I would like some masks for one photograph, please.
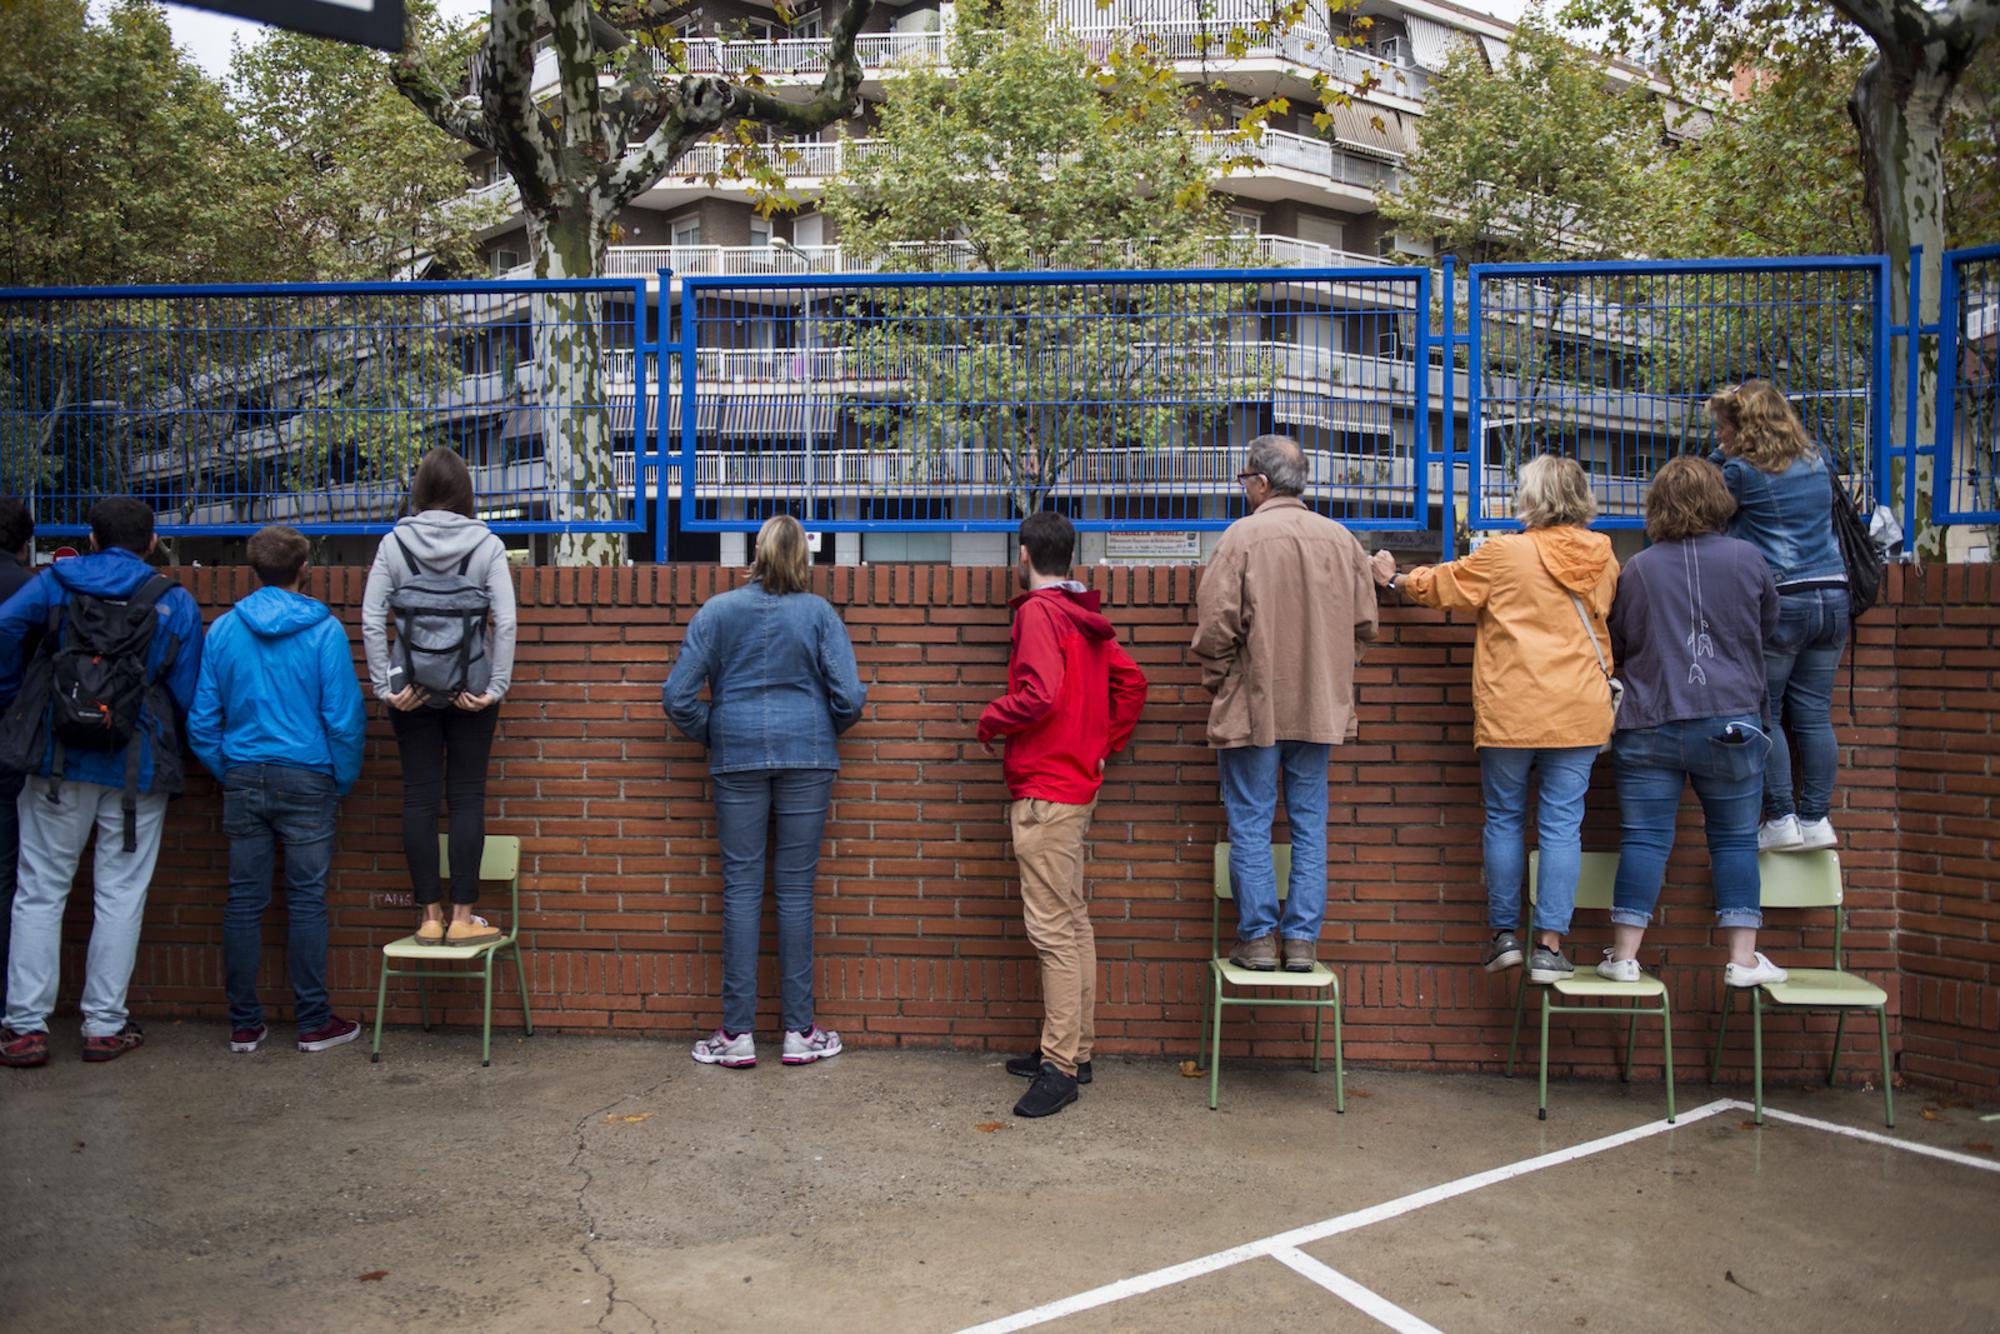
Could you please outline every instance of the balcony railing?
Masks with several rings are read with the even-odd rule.
[[[1395,179],[1396,167],[1391,163],[1361,157],[1345,152],[1326,140],[1287,132],[1268,130],[1251,140],[1213,134],[1200,136],[1201,151],[1224,161],[1227,175],[1268,169],[1293,171],[1334,184],[1375,191],[1387,188]]]

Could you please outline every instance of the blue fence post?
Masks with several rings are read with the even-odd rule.
[[[1443,471],[1441,482],[1442,504],[1442,527],[1441,560],[1448,562],[1456,558],[1456,471],[1457,455],[1455,417],[1455,357],[1458,340],[1454,322],[1456,256],[1446,255],[1442,265],[1442,334],[1443,360],[1441,394],[1441,420]],[[1429,368],[1427,363],[1423,372],[1427,384]]]
[[[1906,378],[1904,410],[1904,436],[1900,451],[1904,461],[1904,533],[1913,550],[1916,532],[1917,470],[1917,402],[1920,376],[1921,294],[1921,265],[1923,250],[1922,244],[1912,244],[1909,252],[1906,320],[1898,329],[1905,342]]]
[[[695,452],[698,423],[695,283],[683,279],[680,337],[678,341],[681,396],[680,471],[682,530],[687,532],[695,519],[696,469]],[[662,302],[666,300],[667,287],[663,269],[662,286]]]

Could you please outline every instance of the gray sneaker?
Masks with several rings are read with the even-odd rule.
[[[1484,969],[1490,973],[1520,966],[1524,957],[1515,933],[1511,931],[1502,931],[1494,934],[1484,957]]]
[[[1229,955],[1230,962],[1237,967],[1255,971],[1276,971],[1279,960],[1279,948],[1276,933],[1268,933],[1254,940],[1239,939]]]
[[[1551,950],[1538,945],[1533,949],[1529,963],[1528,979],[1531,983],[1547,985],[1571,977],[1575,971],[1572,963],[1557,950]]]

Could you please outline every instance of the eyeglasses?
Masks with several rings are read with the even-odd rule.
[[[1259,471],[1246,471],[1237,473],[1236,478],[1239,482],[1247,480],[1254,477],[1267,477],[1267,475]]]

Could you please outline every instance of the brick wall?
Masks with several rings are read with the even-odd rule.
[[[720,880],[702,751],[668,736],[658,692],[683,625],[701,601],[739,576],[707,566],[522,572],[520,658],[495,751],[488,828],[525,840],[522,901],[537,1022],[551,1029],[686,1039],[718,1019]],[[871,691],[868,715],[847,738],[818,889],[818,1015],[854,1044],[1016,1049],[1034,1041],[1038,976],[1015,901],[998,764],[971,742],[972,720],[1003,683],[1010,571],[913,566],[820,570],[820,589],[842,609]],[[1894,614],[1876,613],[1862,632],[1855,719],[1848,719],[1845,672],[1835,709],[1847,757],[1836,813],[1849,874],[1851,963],[1890,986],[1906,1069],[1925,1078],[1990,1089],[1997,1081],[1992,891],[1996,647],[1989,571],[1955,569],[1893,585]],[[1345,971],[1353,1061],[1430,1068],[1494,1068],[1504,1057],[1513,980],[1489,978],[1475,962],[1484,937],[1477,775],[1469,734],[1470,622],[1396,607],[1361,673],[1362,741],[1334,752],[1326,956]],[[1198,571],[1155,569],[1089,573],[1154,686],[1132,749],[1112,764],[1093,833],[1091,871],[1101,970],[1098,1032],[1105,1052],[1168,1057],[1192,1054],[1208,949],[1211,847],[1221,834],[1213,760],[1203,741],[1206,698],[1184,656]],[[227,866],[214,785],[199,777],[172,811],[133,992],[139,1014],[220,1015],[219,931]],[[343,1012],[371,1010],[379,943],[410,928],[393,740],[376,717],[364,777],[342,810],[334,884],[332,977]],[[1702,1069],[1721,987],[1697,812],[1691,799],[1647,957],[1674,991],[1681,1075]],[[1311,1030],[1290,1011],[1235,1012],[1224,1037],[1235,1055],[1300,1056]],[[1790,1019],[1767,1025],[1767,1068],[1780,1079],[1822,1070],[1833,1021]],[[1554,1066],[1600,1075],[1613,1069],[1620,1024],[1586,1020],[1556,1025]],[[1828,914],[1774,913],[1763,942],[1779,961],[1820,964],[1831,942]],[[199,570],[187,580],[211,616],[250,589],[244,571]],[[354,626],[363,571],[318,572],[311,589]],[[1586,844],[1615,847],[1615,805],[1601,771]],[[282,912],[267,921],[266,1003],[287,1001],[281,965]],[[1580,913],[1573,942],[1586,967],[1609,934],[1600,914]],[[1843,1066],[1865,1076],[1873,1036],[1861,1025]],[[776,1029],[775,982],[766,959],[760,1029]],[[391,1021],[415,1019],[414,994],[392,993]],[[448,1001],[453,1023],[476,1018],[468,989]],[[1741,1074],[1748,1033],[1735,1034],[1729,1064]],[[1640,1062],[1658,1062],[1658,1039],[1642,1030]],[[80,945],[88,907],[71,907],[72,938]],[[64,996],[74,996],[80,954],[72,955]]]

